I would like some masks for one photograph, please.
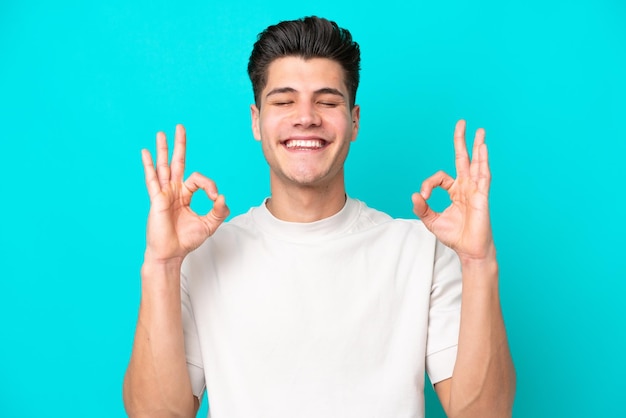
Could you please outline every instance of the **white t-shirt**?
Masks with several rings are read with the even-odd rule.
[[[460,317],[461,274],[458,256],[442,244],[417,220],[394,219],[353,199],[348,199],[343,209],[332,217],[312,223],[291,223],[275,219],[263,204],[221,226],[213,236],[186,258],[182,268],[181,290],[186,353],[194,394],[200,398],[206,387],[210,406],[209,416],[215,418],[287,417],[424,417],[424,371],[434,384],[451,376],[455,361]]]

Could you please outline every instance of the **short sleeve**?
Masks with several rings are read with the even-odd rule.
[[[455,252],[438,241],[436,245],[430,301],[426,355],[426,370],[432,383],[436,383],[451,377],[455,364],[459,334],[462,286],[462,279],[460,262]]]
[[[181,273],[181,303],[185,350],[188,372],[190,377],[193,393],[197,398],[201,399],[205,388],[205,382],[204,369],[201,352],[198,334],[188,289],[188,281],[184,273]]]

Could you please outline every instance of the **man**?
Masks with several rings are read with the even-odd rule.
[[[498,270],[489,217],[488,198],[490,175],[484,129],[476,132],[471,162],[465,144],[465,122],[459,120],[454,133],[457,179],[440,171],[425,181],[420,192],[413,195],[414,212],[422,220],[395,220],[345,195],[344,162],[359,129],[360,107],[354,103],[359,79],[359,48],[347,31],[326,20],[312,17],[271,26],[260,35],[251,55],[248,69],[256,99],[251,109],[253,135],[261,144],[270,169],[271,196],[260,206],[223,224],[230,211],[212,181],[196,172],[184,180],[185,130],[177,126],[171,165],[164,133],[157,134],[156,169],[148,150],[142,154],[151,206],[147,226],[147,243],[142,271],[142,297],[133,351],[124,384],[124,401],[130,417],[190,417],[196,415],[203,390],[208,390],[211,417],[423,417],[424,371],[428,372],[446,412],[450,417],[510,417],[515,381],[498,295]],[[433,212],[426,202],[435,186],[447,190],[453,203],[442,213]],[[191,196],[201,188],[215,204],[208,214],[201,217],[189,208]]]

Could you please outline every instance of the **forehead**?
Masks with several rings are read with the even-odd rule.
[[[325,58],[318,58],[304,59],[300,57],[289,56],[276,59],[269,65],[267,73],[267,82],[263,92],[270,91],[277,88],[289,87],[300,92],[314,91],[324,88],[333,88],[341,91],[347,94],[347,88],[345,82],[344,71],[340,64],[333,60]]]

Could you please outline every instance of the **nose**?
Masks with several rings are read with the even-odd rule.
[[[301,101],[295,108],[294,125],[299,126],[305,128],[313,126],[319,126],[321,123],[321,118],[314,104],[307,101]]]

